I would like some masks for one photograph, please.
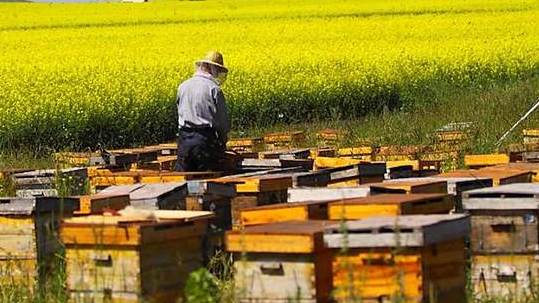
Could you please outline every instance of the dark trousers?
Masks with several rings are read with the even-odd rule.
[[[204,130],[186,130],[180,129],[178,140],[177,161],[175,169],[177,171],[218,171],[224,154],[224,149],[219,142],[214,131],[210,129]]]

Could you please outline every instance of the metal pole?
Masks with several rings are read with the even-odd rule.
[[[509,134],[511,132],[533,112],[539,107],[539,97],[535,102],[535,103],[519,120],[515,123],[513,125],[509,130],[505,132],[501,138],[497,141],[496,146],[496,147],[500,147],[499,146],[502,142]]]

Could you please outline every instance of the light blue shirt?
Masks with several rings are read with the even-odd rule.
[[[205,128],[209,127],[215,129],[221,143],[226,144],[230,127],[227,107],[224,94],[217,84],[217,83],[211,75],[201,71],[197,71],[192,78],[188,79],[179,86],[176,100],[178,108],[178,117],[179,127],[200,128]]]

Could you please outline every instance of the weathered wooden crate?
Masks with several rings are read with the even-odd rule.
[[[78,200],[79,204],[79,210],[75,211],[74,214],[77,215],[102,214],[104,211],[111,210],[120,210],[130,205],[130,199],[129,194],[104,194],[102,193],[100,194],[79,196],[74,198]]]
[[[308,202],[283,203],[247,208],[240,210],[240,224],[245,227],[246,226],[258,225],[276,222],[291,221],[322,220],[328,220],[328,203],[331,201],[310,201]]]
[[[334,148],[328,147],[319,147],[315,148],[311,148],[310,151],[310,157],[311,159],[315,159],[318,157],[335,157],[336,153],[336,151]]]
[[[331,223],[326,221],[288,221],[247,227],[242,231],[236,231],[228,232],[226,238],[227,250],[236,254],[234,265],[236,272],[235,276],[236,286],[241,290],[237,301],[242,302],[330,302],[332,287],[331,251],[324,247],[323,240],[323,229]],[[244,257],[240,259],[242,253]]]
[[[17,173],[11,175],[15,183],[17,196],[22,197],[45,196],[57,196],[61,193],[58,189],[63,185],[68,186],[72,194],[81,194],[85,192],[87,185],[88,173],[86,168],[70,168],[57,170],[51,169],[43,170],[39,170]]]
[[[438,177],[455,177],[478,178],[492,178],[494,186],[515,183],[531,182],[532,172],[528,170],[522,170],[512,169],[502,170],[487,168],[477,170],[458,170],[450,172],[443,173],[435,176]]]
[[[482,154],[478,155],[465,155],[464,158],[465,165],[470,169],[477,169],[495,165],[509,163],[511,158],[506,154]]]
[[[511,297],[511,302],[526,302],[535,291],[539,277],[539,264],[537,254],[497,254],[495,255],[490,254],[486,255],[473,255],[471,258],[471,281],[475,298]]]
[[[493,183],[491,178],[482,178],[450,177],[421,177],[419,178],[407,178],[402,180],[406,181],[415,182],[422,181],[426,182],[437,181],[445,181],[447,184],[447,193],[452,194],[455,198],[455,210],[458,212],[462,212],[462,195],[464,191],[476,189],[481,188],[492,187]],[[398,182],[401,180],[387,180],[383,182],[389,183],[394,182]]]
[[[328,216],[330,220],[352,220],[365,218],[378,215],[386,215],[390,216],[420,214],[448,214],[454,207],[454,199],[451,195],[443,194],[381,194],[360,198],[347,199],[330,203],[328,206]]]
[[[341,141],[347,136],[349,135],[349,131],[345,130],[335,129],[322,129],[317,132],[316,135],[319,142],[320,143],[326,145],[333,145],[337,144]]]
[[[206,229],[206,219],[211,216],[211,212],[165,211],[143,211],[138,213],[122,216],[92,216],[80,217],[64,220],[61,229],[61,238],[66,248],[66,263],[67,287],[71,300],[75,302],[139,302],[143,301],[158,302],[175,302],[181,297],[185,282],[190,272],[202,266],[202,239]]]
[[[130,205],[136,208],[145,209],[159,209],[178,210],[185,209],[185,202],[187,194],[187,184],[184,182],[170,182],[168,183],[141,184],[118,186],[112,186],[105,189],[100,192],[102,194],[129,195],[130,199]]]
[[[472,230],[470,242],[472,253],[539,253],[539,227],[538,223],[539,209],[539,184],[525,183],[518,183],[489,188],[479,189],[468,191],[463,194],[463,209],[472,215]]]
[[[294,147],[303,145],[305,140],[305,131],[292,131],[288,132],[281,132],[268,134],[264,136],[264,143],[270,148]]]
[[[77,210],[79,206],[77,199],[68,198],[36,197],[32,198],[0,198],[0,287],[21,286],[27,286],[32,289],[40,283],[44,283],[49,272],[54,268],[56,257],[62,253],[61,244],[58,237],[60,221],[63,217],[70,217],[73,211]]]
[[[368,196],[370,193],[370,188],[367,186],[361,186],[359,187],[353,187],[331,188],[321,187],[317,188],[307,187],[303,187],[289,188],[287,192],[288,197],[287,202],[290,203],[302,202],[311,201],[333,201],[354,198],[360,198]]]
[[[308,159],[311,152],[309,148],[292,148],[288,149],[285,149],[259,152],[259,158],[262,159]]]
[[[432,193],[447,194],[447,182],[441,179],[435,180],[421,180],[421,179],[412,181],[404,179],[398,180],[388,180],[382,183],[378,183],[370,184],[370,188],[371,194],[390,193]]]
[[[233,138],[228,140],[227,144],[227,148],[235,151],[240,153],[251,152],[258,152],[264,150],[264,139],[260,137],[255,137],[251,138]]]
[[[357,181],[357,185],[361,184],[365,184],[379,182],[383,181],[386,170],[386,164],[383,162],[362,162],[357,164],[346,166],[326,169],[330,174],[330,184],[340,183],[346,181]]]
[[[345,222],[344,227],[339,224],[327,229],[323,239],[327,247],[337,250],[346,249],[346,253],[335,253],[333,264],[335,298],[340,302],[348,302],[353,299],[361,299],[361,302],[384,302],[388,301],[411,302],[465,302],[465,284],[464,236],[470,232],[470,219],[463,215],[415,215],[411,216],[385,217],[372,217],[357,221]]]

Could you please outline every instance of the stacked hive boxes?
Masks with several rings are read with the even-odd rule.
[[[531,293],[539,276],[539,267],[537,263],[537,255],[539,251],[538,239],[539,191],[539,185],[526,183],[504,185],[498,187],[474,190],[464,193],[463,202],[464,210],[470,213],[472,222],[472,229],[470,241],[472,257],[471,277],[475,293],[481,296],[500,296],[511,295],[517,298],[522,295]]]

